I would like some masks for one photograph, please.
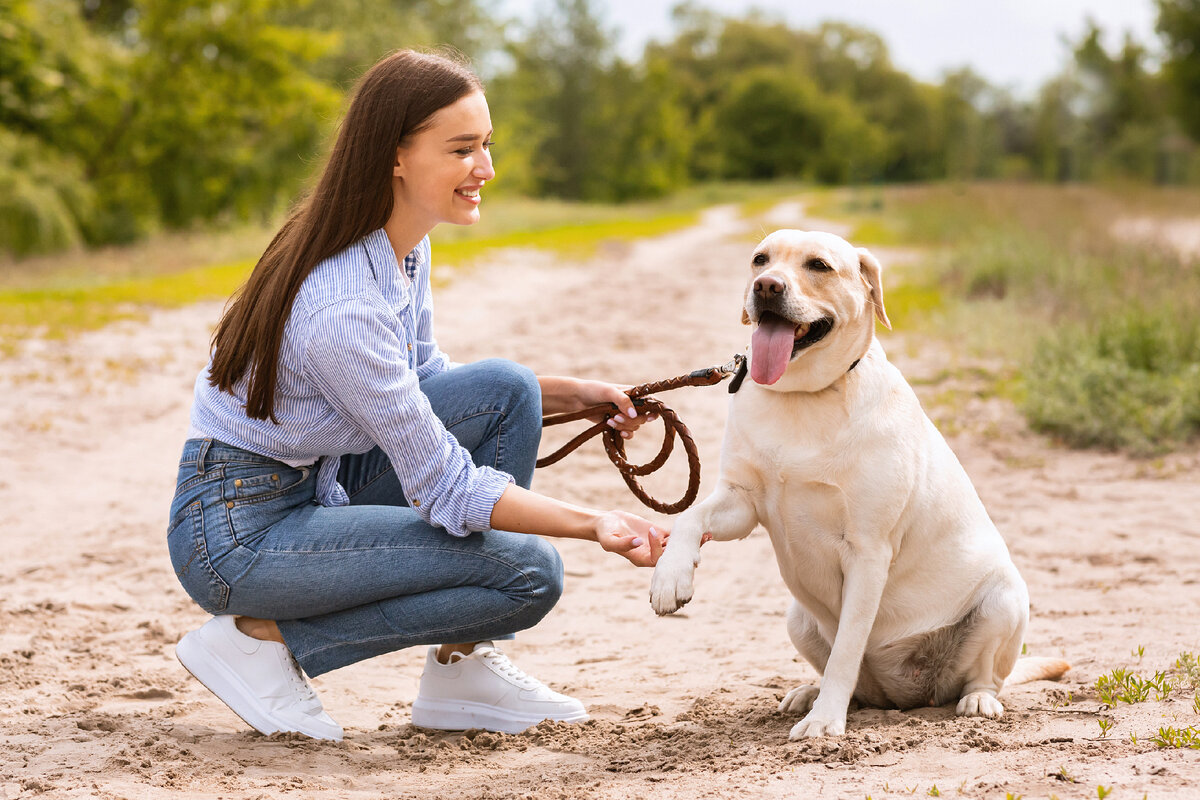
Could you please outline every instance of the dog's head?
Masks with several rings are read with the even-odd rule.
[[[891,329],[883,304],[880,263],[865,249],[854,247],[841,238],[829,233],[779,229],[761,241],[753,253],[743,312],[743,323],[753,325],[749,373],[755,382],[782,391],[817,391],[830,385],[864,355],[874,334],[874,318]]]

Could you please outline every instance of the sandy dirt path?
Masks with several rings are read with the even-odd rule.
[[[1161,749],[1150,740],[1161,726],[1200,725],[1189,688],[1162,700],[1102,709],[1093,687],[1098,676],[1122,666],[1148,675],[1171,668],[1180,652],[1200,652],[1200,485],[1196,450],[1153,462],[1068,451],[1028,432],[1012,408],[982,392],[978,368],[945,345],[884,333],[885,348],[910,379],[970,473],[1031,588],[1033,615],[1026,642],[1029,654],[1063,656],[1075,665],[1064,681],[1008,688],[1001,721],[954,718],[952,708],[852,711],[846,737],[788,743],[792,719],[774,710],[787,689],[817,677],[793,652],[784,629],[785,592],[762,530],[741,542],[708,545],[697,578],[697,598],[680,614],[659,620],[646,602],[650,574],[583,543],[560,543],[568,575],[563,601],[543,623],[505,648],[530,672],[587,703],[594,719],[579,726],[546,724],[516,736],[423,733],[408,723],[424,653],[411,649],[340,670],[313,682],[347,736],[340,745],[254,733],[181,669],[172,652],[177,638],[206,619],[178,586],[165,553],[165,519],[194,380],[221,305],[208,303],[112,327],[63,343],[35,343],[0,365],[0,747],[0,800],[19,797],[196,798],[682,798],[926,796],[1065,798],[1096,797],[1099,785],[1121,798],[1200,798],[1200,751]],[[792,203],[748,224],[717,208],[696,229],[605,250],[587,263],[560,263],[544,253],[511,252],[455,277],[437,298],[439,340],[456,361],[503,355],[545,374],[570,374],[638,384],[724,361],[748,341],[738,310],[750,247],[760,231],[781,226],[813,226]],[[639,510],[597,442],[535,477],[535,488],[575,503]],[[714,483],[726,402],[723,387],[663,394],[694,432],[705,464],[702,497]],[[649,481],[652,491],[673,499],[684,486],[681,461]],[[633,455],[653,453],[658,436],[642,434]],[[903,254],[880,252],[886,269]],[[1100,718],[1115,723],[1101,738]]]

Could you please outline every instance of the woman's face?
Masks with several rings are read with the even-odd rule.
[[[394,170],[394,188],[397,210],[406,214],[410,223],[421,223],[430,229],[440,222],[468,225],[479,220],[480,188],[495,176],[490,153],[492,128],[488,106],[482,92],[475,92],[436,112],[430,119],[428,127],[411,137],[398,148]]]

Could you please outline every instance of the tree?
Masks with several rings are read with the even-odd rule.
[[[1166,52],[1162,70],[1163,75],[1172,92],[1175,113],[1186,132],[1195,140],[1200,140],[1200,84],[1200,0],[1156,0],[1158,9],[1157,29],[1163,38]]]

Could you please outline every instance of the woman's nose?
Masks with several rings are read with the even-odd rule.
[[[490,180],[495,176],[495,172],[492,161],[492,157],[489,151],[485,150],[481,150],[480,155],[472,172],[472,175],[483,180]]]

